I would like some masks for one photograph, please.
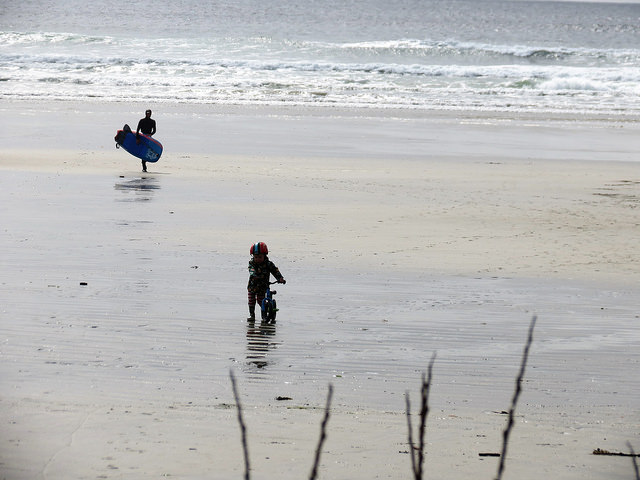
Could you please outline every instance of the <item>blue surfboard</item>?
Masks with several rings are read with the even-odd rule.
[[[137,134],[127,130],[118,130],[115,139],[117,148],[121,147],[130,154],[138,158],[147,162],[157,162],[162,154],[163,148],[161,143],[149,136],[142,134],[135,135]]]

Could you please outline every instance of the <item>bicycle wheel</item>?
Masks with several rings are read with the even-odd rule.
[[[275,322],[277,311],[276,301],[274,300],[271,301],[270,310],[270,320],[272,323],[276,323]]]

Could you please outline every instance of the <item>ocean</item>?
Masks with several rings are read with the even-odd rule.
[[[150,105],[170,102],[188,104],[327,106],[362,109],[375,108],[426,110],[557,113],[627,116],[640,115],[640,3],[615,3],[496,0],[223,0],[203,2],[199,0],[143,0],[133,3],[69,0],[27,0],[4,3],[0,12],[0,97],[3,101],[27,99],[108,102],[142,101]]]

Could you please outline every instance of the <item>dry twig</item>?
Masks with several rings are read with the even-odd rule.
[[[406,405],[408,428],[408,440],[410,449],[411,461],[413,475],[415,480],[421,480],[423,476],[424,453],[425,441],[426,422],[429,410],[428,403],[428,399],[432,376],[432,368],[437,354],[434,353],[430,361],[428,368],[428,372],[426,380],[424,373],[422,376],[421,399],[419,434],[419,445],[416,449],[413,438],[413,430],[411,422],[411,413],[410,397],[408,391],[406,394]]]
[[[509,438],[514,422],[514,415],[520,393],[522,389],[522,383],[527,363],[529,350],[533,340],[533,332],[537,318],[534,316],[531,321],[529,329],[528,338],[524,350],[519,374],[516,380],[516,385],[514,394],[512,399],[512,403],[509,412],[508,422],[503,434],[503,445],[496,480],[501,480],[506,459]]]
[[[636,459],[636,455],[634,450],[630,442],[627,442],[627,445],[630,451],[632,459],[632,462],[634,469],[635,476],[636,480],[640,480],[640,473],[638,467],[638,465]]]
[[[250,480],[250,469],[249,456],[246,432],[246,427],[243,420],[242,413],[242,409],[235,378],[233,371],[230,371],[230,377],[233,391],[237,407],[238,416],[238,420],[240,425],[241,433],[241,437],[244,454],[245,468],[245,480]]]
[[[592,453],[593,455],[612,456],[635,457],[640,457],[640,454],[636,454],[633,450],[629,442],[627,442],[628,447],[629,446],[631,453],[618,452],[614,452],[607,450],[598,448],[594,449]]]
[[[319,440],[315,454],[315,459],[310,476],[310,480],[315,480],[317,476],[321,453],[322,447],[326,438],[326,428],[330,415],[330,409],[333,392],[333,386],[329,384],[324,418],[321,424],[321,432]]]

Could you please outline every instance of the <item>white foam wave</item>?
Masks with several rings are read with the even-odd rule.
[[[640,67],[599,68],[546,66],[542,65],[445,65],[377,63],[357,63],[294,61],[221,59],[217,60],[183,59],[170,59],[154,57],[138,58],[134,55],[102,58],[86,55],[46,54],[42,55],[24,54],[0,54],[0,62],[7,68],[13,67],[23,70],[33,67],[49,70],[53,73],[57,69],[63,69],[73,65],[81,74],[83,68],[89,73],[100,68],[100,76],[125,68],[135,69],[138,73],[145,72],[149,75],[163,71],[181,72],[185,77],[214,75],[219,72],[224,71],[229,74],[249,71],[258,74],[262,72],[278,72],[289,75],[310,74],[349,74],[374,77],[384,76],[413,77],[479,78],[501,80],[521,80],[526,79],[546,81],[565,78],[581,79],[604,85],[623,83],[640,82]]]
[[[197,57],[212,58],[225,52],[246,56],[254,53],[261,57],[279,55],[296,57],[301,55],[319,58],[330,57],[336,51],[356,52],[362,55],[392,55],[396,57],[421,60],[425,58],[450,59],[452,64],[473,58],[498,61],[504,64],[517,59],[536,61],[583,63],[590,66],[594,62],[601,64],[608,62],[629,65],[640,64],[640,49],[600,49],[557,47],[529,45],[507,45],[454,41],[437,41],[413,39],[399,39],[357,42],[332,43],[328,42],[276,40],[266,37],[236,38],[182,38],[134,39],[49,32],[0,32],[0,47],[16,47],[65,48],[100,47],[141,52],[157,52],[162,56],[177,57]]]
[[[113,37],[105,36],[92,36],[70,33],[48,32],[0,32],[0,46],[32,46],[55,45],[62,45],[67,44],[71,45],[86,44],[95,44],[112,45],[117,43]]]
[[[637,86],[640,82],[639,50],[613,51],[556,49],[450,42],[430,42],[411,39],[349,43],[289,42],[263,37],[244,39],[179,38],[169,39],[132,39],[64,34],[0,32],[0,98],[30,98],[36,96],[61,99],[83,97],[106,100],[145,98],[161,101],[240,103],[317,103],[347,106],[369,106],[403,108],[514,108],[558,109],[559,103],[549,100],[562,94],[564,102],[576,101],[574,108],[601,110],[614,94],[618,100],[615,108],[640,112]],[[579,56],[581,60],[561,58]]]
[[[424,56],[481,57],[479,58],[493,57],[498,58],[503,57],[504,61],[515,58],[552,61],[556,60],[565,61],[569,60],[589,62],[598,61],[625,62],[630,63],[640,61],[640,51],[636,49],[598,49],[518,45],[507,45],[452,41],[426,41],[414,39],[403,39],[401,40],[392,40],[333,44],[334,49],[374,51],[380,54],[387,52],[416,54]]]
[[[600,91],[610,91],[612,90],[607,83],[598,80],[581,78],[579,77],[567,77],[563,78],[554,78],[540,83],[539,87],[541,90],[552,91],[560,91],[564,90],[579,91],[591,91],[595,92]]]

